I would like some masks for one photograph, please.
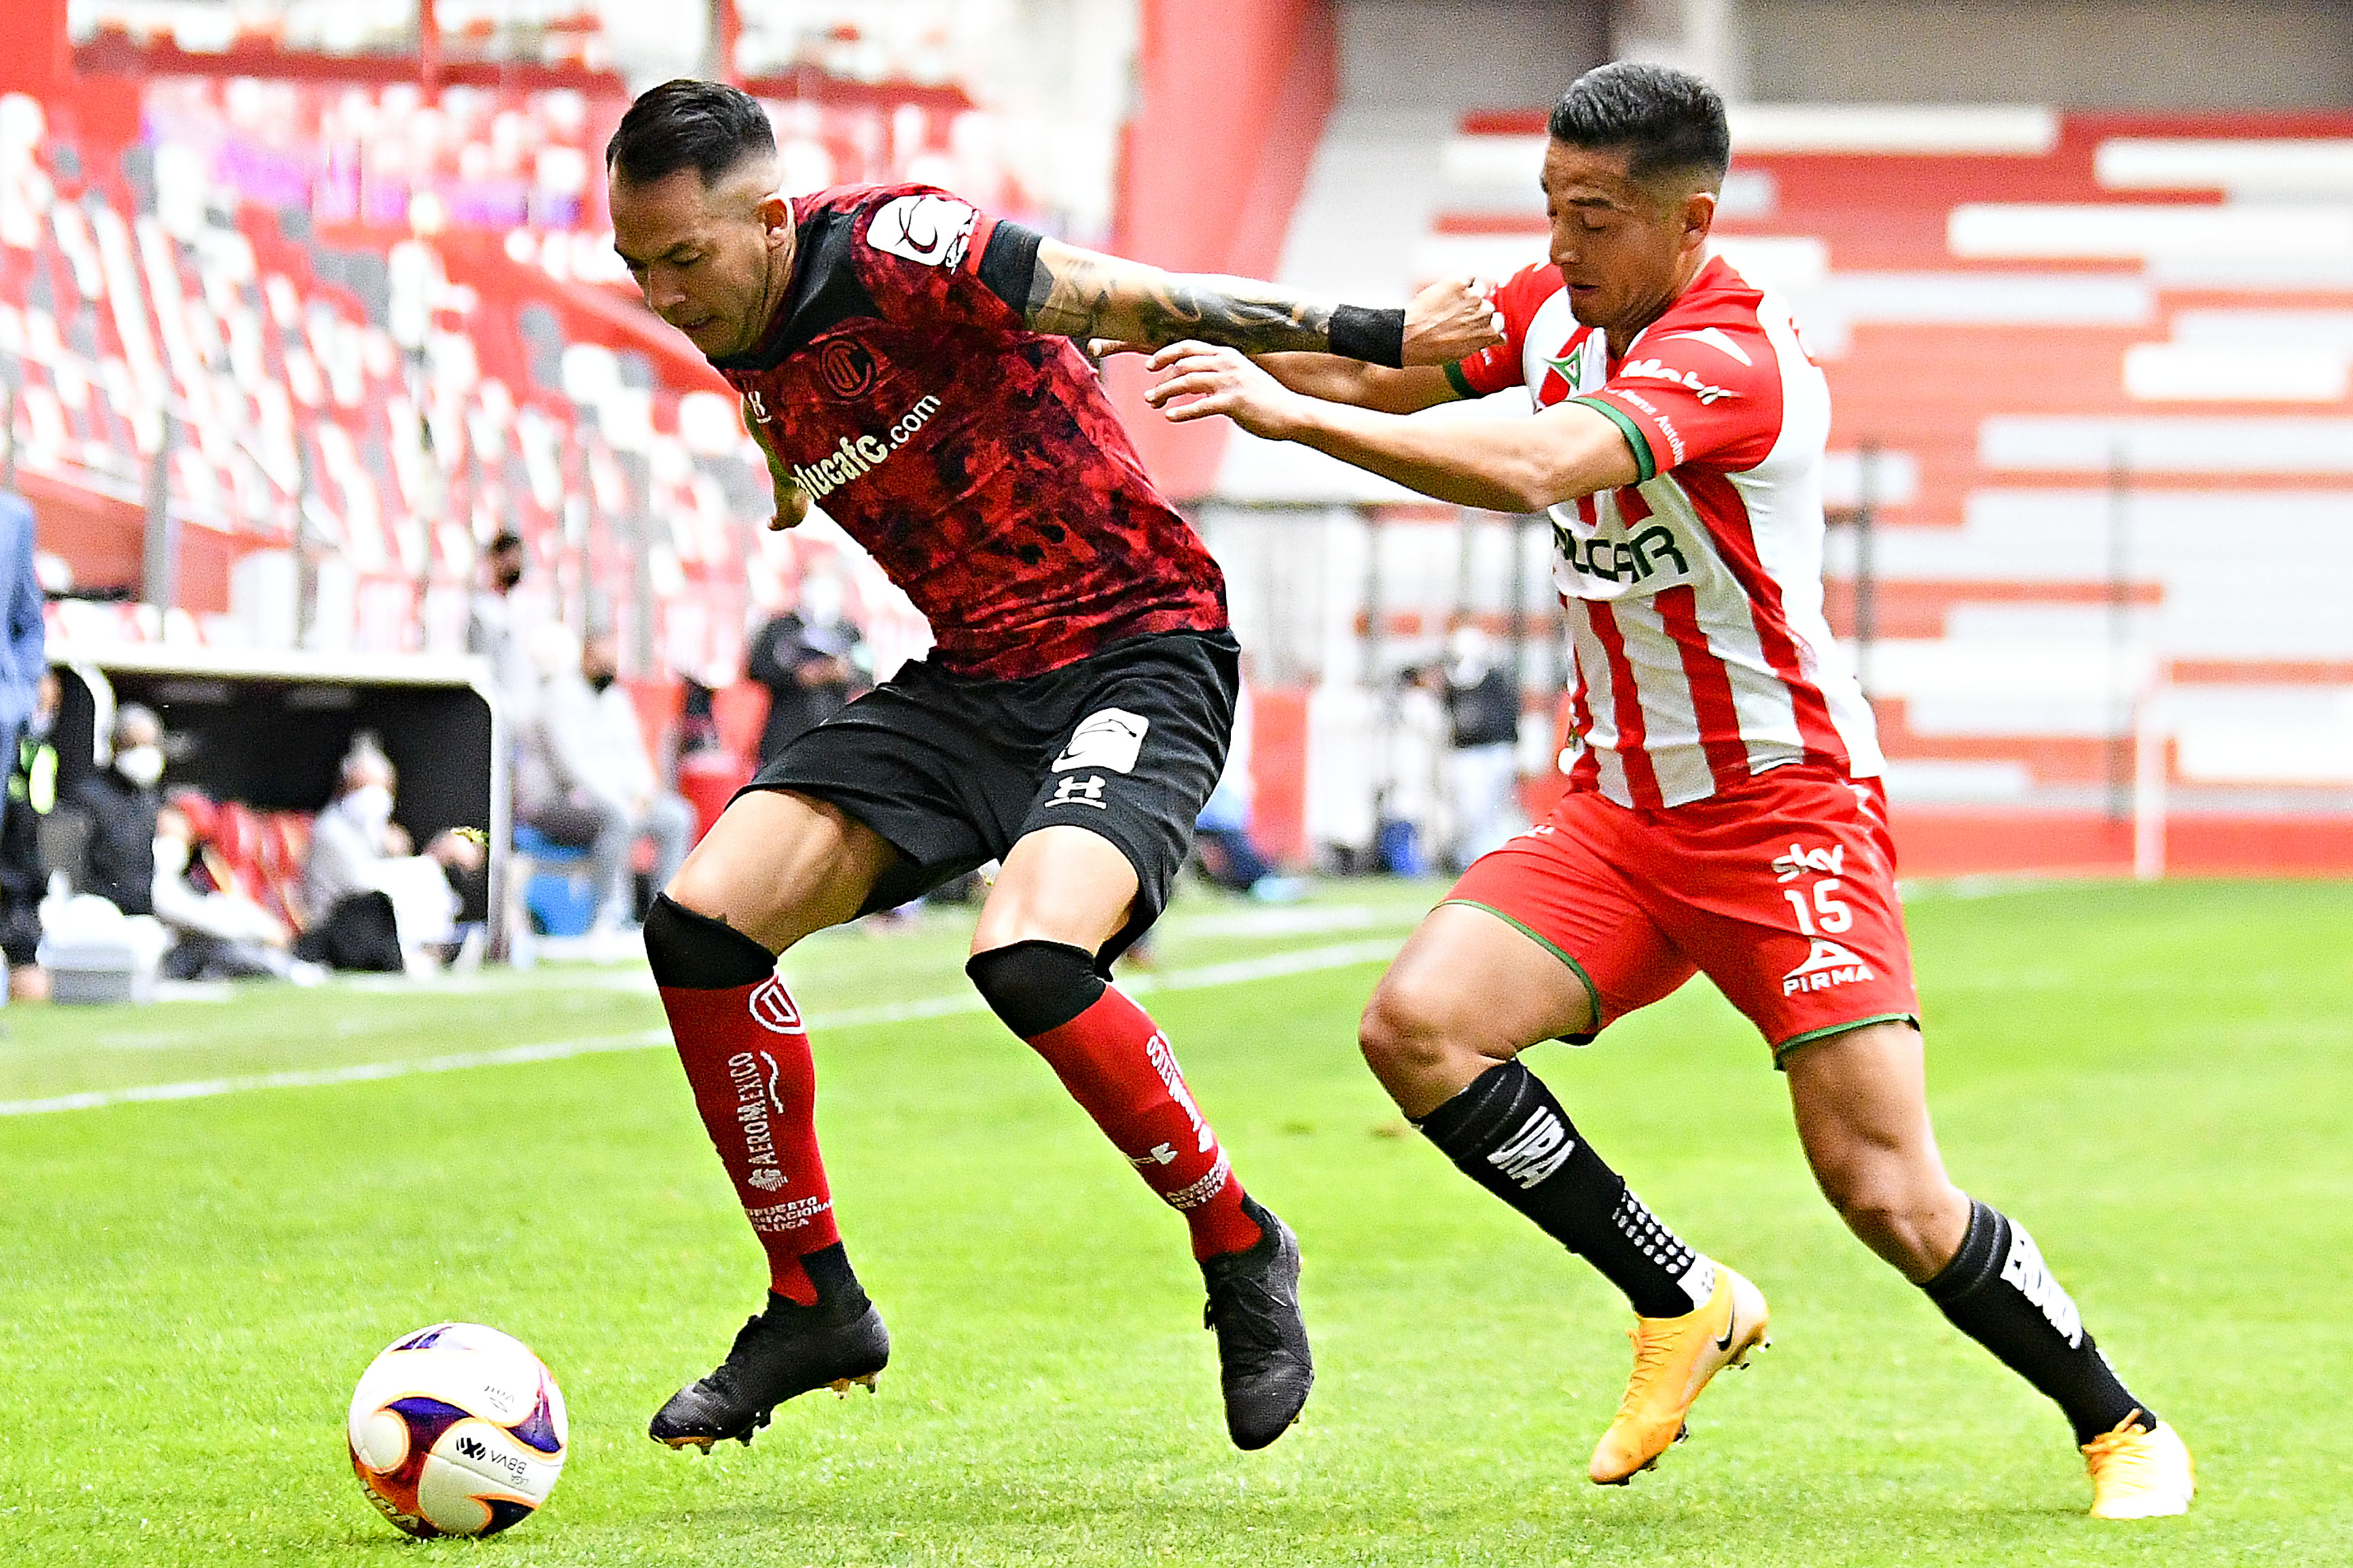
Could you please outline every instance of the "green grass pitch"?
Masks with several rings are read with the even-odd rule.
[[[648,1414],[716,1357],[761,1289],[756,1254],[666,1049],[640,968],[554,969],[407,992],[346,984],[118,1010],[10,1009],[0,1022],[0,1563],[494,1563],[522,1564],[1696,1564],[2338,1563],[2353,1562],[2353,1332],[2344,1286],[2353,1232],[2353,896],[2341,883],[1923,889],[1912,906],[1941,1141],[1957,1180],[2026,1221],[2124,1374],[2184,1431],[2200,1464],[2201,1496],[2187,1521],[2100,1525],[2063,1422],[1847,1237],[1810,1187],[1762,1046],[1703,983],[1578,1051],[1534,1053],[1588,1136],[1692,1242],[1752,1275],[1773,1300],[1776,1348],[1702,1397],[1688,1442],[1628,1489],[1593,1489],[1582,1472],[1629,1368],[1624,1308],[1588,1271],[1464,1181],[1402,1125],[1356,1060],[1352,1024],[1377,967],[1434,890],[1348,885],[1276,921],[1195,895],[1170,917],[1154,1007],[1250,1186],[1300,1230],[1320,1381],[1303,1422],[1261,1456],[1228,1447],[1182,1226],[1147,1195],[1029,1051],[959,1000],[965,921],[942,911],[911,932],[829,934],[786,965],[818,1028],[821,1129],[849,1249],[895,1336],[880,1397],[796,1401],[755,1445],[698,1460],[646,1440]],[[568,1393],[574,1451],[547,1509],[491,1542],[407,1543],[372,1513],[347,1470],[342,1416],[357,1373],[396,1333],[444,1317],[486,1321],[532,1342]],[[205,1097],[118,1100],[126,1091],[210,1081]]]

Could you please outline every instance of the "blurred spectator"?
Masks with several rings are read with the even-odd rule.
[[[188,815],[168,803],[159,813],[154,847],[155,868],[152,893],[153,912],[175,939],[159,968],[164,979],[184,980],[271,977],[312,984],[325,976],[323,968],[294,958],[292,931],[250,899],[220,887],[199,857],[199,839]]]
[[[1249,835],[1250,807],[1247,799],[1222,779],[1203,807],[1196,824],[1196,849],[1203,873],[1216,885],[1265,902],[1290,902],[1303,895],[1307,885],[1301,879],[1281,875],[1256,846]]]
[[[1451,738],[1442,668],[1433,666],[1408,666],[1398,671],[1388,728],[1388,776],[1382,795],[1377,844],[1380,868],[1397,876],[1427,875],[1433,856],[1445,841],[1451,821],[1441,773]]]
[[[61,702],[61,689],[56,672],[44,669],[36,688],[34,705],[20,736],[7,780],[5,807],[0,807],[0,951],[8,965],[8,990],[11,1000],[45,1000],[47,989],[46,973],[36,965],[41,933],[38,907],[47,890],[48,868],[41,843],[41,826],[58,805],[58,755],[50,736]]]
[[[46,673],[43,593],[35,570],[35,527],[30,506],[13,492],[0,491],[0,593],[5,595],[5,639],[0,639],[0,757],[15,758],[17,736],[35,709],[37,687]]]
[[[152,915],[155,826],[163,803],[159,786],[165,766],[163,729],[154,712],[142,705],[127,704],[117,711],[111,731],[111,766],[82,780],[76,799],[90,815],[91,826],[80,890],[105,899],[124,915]]]
[[[1525,826],[1516,800],[1516,748],[1521,697],[1512,673],[1495,661],[1491,640],[1480,628],[1465,626],[1451,634],[1446,674],[1446,700],[1453,746],[1448,763],[1451,802],[1458,826],[1449,854],[1454,868],[1461,868],[1498,847]]]
[[[864,667],[870,658],[858,626],[842,617],[843,590],[838,577],[813,573],[803,580],[799,606],[773,617],[753,638],[745,658],[747,678],[766,687],[770,694],[769,712],[759,746],[759,761],[765,765],[788,742],[820,722],[873,684]]]
[[[471,595],[467,631],[467,652],[488,659],[509,736],[521,737],[533,719],[540,684],[530,658],[530,631],[523,605],[515,594],[525,574],[526,551],[522,538],[510,529],[496,535],[484,557],[485,584]]]
[[[1307,886],[1303,880],[1280,875],[1250,837],[1255,786],[1250,768],[1252,715],[1250,690],[1246,682],[1240,691],[1230,745],[1219,780],[1197,816],[1195,849],[1199,868],[1213,884],[1268,902],[1289,902],[1303,895]]]
[[[428,950],[454,941],[460,899],[453,884],[481,867],[482,847],[456,833],[440,834],[419,857],[407,832],[393,821],[396,772],[372,735],[357,736],[340,766],[337,795],[313,821],[301,891],[308,926],[296,950],[298,956],[340,968],[389,973],[429,963]]]
[[[565,668],[557,661],[565,648],[551,626],[541,639],[543,657],[553,665],[543,696],[533,757],[518,773],[517,812],[523,821],[559,846],[589,847],[598,894],[597,930],[632,929],[638,923],[630,858],[638,838],[651,838],[655,847],[653,880],[657,888],[668,885],[690,847],[696,818],[689,803],[664,785],[652,764],[632,700],[617,681],[617,642],[609,631],[592,635],[581,647],[576,664]]]

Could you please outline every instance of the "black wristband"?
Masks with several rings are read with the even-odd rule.
[[[1406,314],[1404,309],[1377,310],[1342,304],[1334,310],[1327,332],[1332,353],[1389,368],[1402,368]]]

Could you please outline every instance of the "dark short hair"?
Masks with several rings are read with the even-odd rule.
[[[679,78],[649,89],[632,101],[605,149],[607,166],[633,185],[656,183],[682,169],[692,168],[706,187],[727,174],[748,157],[775,154],[776,145],[772,127],[759,102],[743,90],[722,83]]]
[[[1663,65],[1620,61],[1597,67],[1579,77],[1556,104],[1547,121],[1550,137],[1572,146],[1597,150],[1625,150],[1629,177],[1645,182],[1659,174],[1689,171],[1719,186],[1730,163],[1730,140],[1723,101],[1716,90],[1698,76]]]
[[[501,530],[490,543],[488,553],[496,554],[523,549],[524,540],[520,533],[510,528]]]

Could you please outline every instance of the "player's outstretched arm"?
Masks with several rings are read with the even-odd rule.
[[[1395,368],[1333,353],[1287,353],[1257,355],[1257,362],[1285,386],[1310,396],[1397,414],[1409,414],[1461,397],[1445,364],[1411,363]],[[1502,331],[1501,313],[1492,303],[1493,286],[1471,275],[1428,284],[1407,311],[1409,321],[1486,319],[1494,331]],[[1113,353],[1151,353],[1155,346],[1095,340],[1089,350],[1099,358]]]
[[[768,525],[771,530],[789,529],[805,521],[811,507],[811,499],[807,490],[794,479],[765,436],[761,423],[753,417],[748,407],[744,410],[745,427],[752,435],[765,459],[771,477],[776,512]]]
[[[1442,366],[1502,341],[1499,315],[1482,296],[1462,289],[1444,294],[1426,289],[1408,310],[1381,311],[1314,301],[1263,282],[1216,275],[1176,273],[1046,239],[1039,247],[1024,319],[1036,331],[1155,349],[1187,338],[1223,343],[1247,353],[1336,353],[1392,366]]]
[[[1316,399],[1295,392],[1237,353],[1198,342],[1164,347],[1150,363],[1168,375],[1146,392],[1146,400],[1178,423],[1222,414],[1255,435],[1307,445],[1440,500],[1506,512],[1530,512],[1605,489],[1634,483],[1642,475],[1620,427],[1599,412],[1576,403],[1558,404],[1529,418],[1420,421]]]
[[[1391,368],[1325,353],[1282,353],[1257,356],[1256,362],[1283,386],[1307,396],[1395,415],[1409,414],[1460,398],[1441,366],[1423,365]]]

